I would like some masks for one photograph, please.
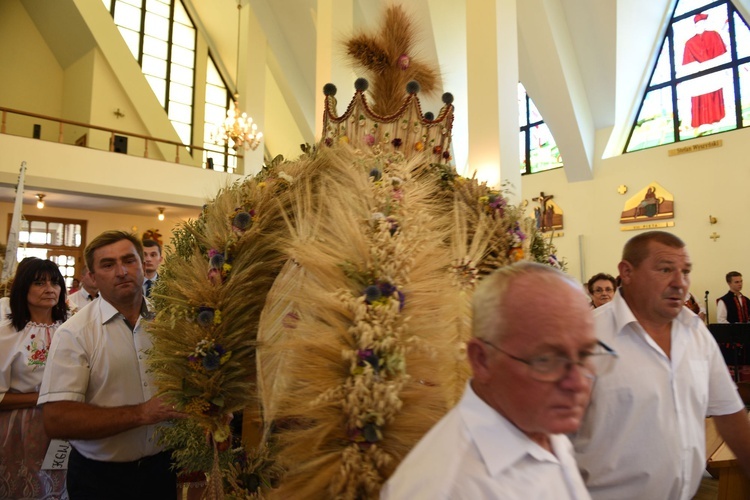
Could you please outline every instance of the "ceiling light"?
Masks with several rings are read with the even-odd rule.
[[[43,209],[45,205],[44,198],[46,195],[42,193],[37,193],[39,194],[36,194],[37,201],[36,205],[38,209]]]
[[[222,145],[232,144],[236,152],[241,148],[255,150],[258,146],[263,136],[262,132],[257,131],[257,126],[247,114],[240,111],[239,104],[239,95],[236,91],[233,96],[233,103],[227,112],[227,116],[224,122],[216,125],[215,129],[211,133],[211,140],[217,144]],[[237,51],[237,71],[235,83],[236,88],[239,88],[240,39],[240,34],[241,20],[240,11],[242,7],[241,0],[238,0],[238,28]]]
[[[158,220],[160,221],[164,221],[165,217],[164,212],[165,209],[162,207],[158,207],[159,212],[158,216]]]

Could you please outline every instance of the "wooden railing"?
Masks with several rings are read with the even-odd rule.
[[[0,127],[0,133],[7,134],[7,118],[9,114],[23,116],[59,123],[59,130],[57,138],[57,142],[62,144],[65,143],[64,136],[64,130],[66,125],[101,131],[109,134],[109,152],[115,152],[115,136],[133,137],[144,140],[144,145],[143,158],[149,158],[149,143],[158,143],[175,147],[175,156],[174,163],[180,163],[180,151],[185,151],[188,156],[192,156],[190,150],[207,151],[222,155],[216,151],[210,150],[203,147],[194,145],[186,146],[185,144],[167,139],[163,139],[127,131],[118,130],[86,123],[63,119],[40,114],[23,111],[10,108],[0,107],[1,120]],[[227,155],[242,158],[242,155],[234,153],[230,148]],[[203,164],[202,158],[199,164]],[[223,167],[218,165],[213,168],[219,167]],[[88,147],[87,143],[83,145]]]

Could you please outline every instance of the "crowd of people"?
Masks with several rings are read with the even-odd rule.
[[[705,466],[705,418],[710,415],[743,469],[750,474],[750,425],[745,409],[715,340],[690,302],[689,286],[692,264],[684,243],[670,232],[650,231],[631,238],[624,247],[617,277],[598,272],[582,287],[559,269],[523,261],[498,270],[481,281],[473,297],[472,332],[466,351],[472,374],[461,401],[421,439],[382,488],[381,499],[461,498],[684,499],[696,494]],[[28,257],[19,264],[12,283],[6,316],[0,323],[0,437],[3,441],[0,469],[0,498],[177,498],[177,489],[170,454],[158,444],[156,429],[163,422],[185,416],[158,395],[146,362],[151,340],[145,324],[154,316],[148,299],[162,259],[160,247],[122,231],[106,231],[87,244],[79,289],[68,297],[63,276],[52,261]],[[718,318],[728,322],[747,321],[749,301],[741,294],[743,276],[733,271],[726,278],[730,291],[717,302]],[[52,439],[67,440],[71,446],[67,471],[42,468]]]

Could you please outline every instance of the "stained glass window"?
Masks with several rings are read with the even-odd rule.
[[[730,0],[679,0],[676,4],[636,120],[631,131],[625,150],[629,152],[714,134],[747,126],[750,121],[750,81],[746,74],[750,68],[750,29]]]
[[[520,126],[520,142],[521,174],[530,174],[562,167],[563,163],[560,153],[549,128],[544,122],[539,111],[527,93],[523,85],[519,81],[518,88],[519,118]]]

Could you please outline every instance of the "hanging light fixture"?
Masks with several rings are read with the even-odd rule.
[[[159,212],[158,216],[158,220],[160,221],[164,221],[165,217],[164,210],[166,209],[162,207],[158,207]]]
[[[250,149],[255,150],[258,146],[263,136],[262,132],[257,132],[257,126],[249,116],[245,113],[240,111],[239,104],[239,93],[236,92],[233,96],[233,104],[227,112],[227,116],[223,123],[219,124],[211,134],[211,140],[215,143],[222,146],[232,143],[236,152],[241,146],[246,150]],[[238,28],[237,51],[237,66],[236,70],[237,74],[235,84],[239,89],[240,36],[241,20],[240,10],[242,9],[241,0],[238,0]]]
[[[36,205],[38,209],[43,209],[45,205],[44,198],[46,195],[42,193],[37,193],[36,195],[37,201]]]

